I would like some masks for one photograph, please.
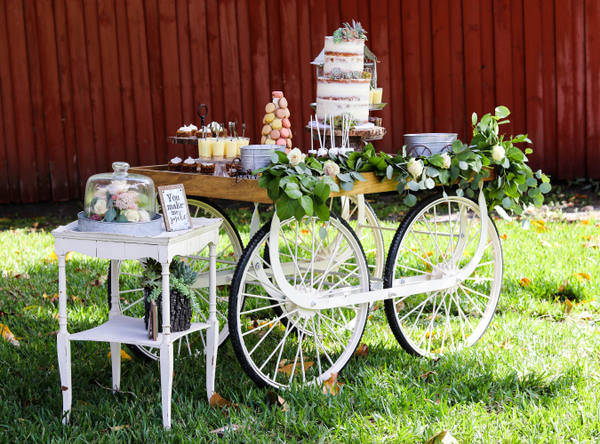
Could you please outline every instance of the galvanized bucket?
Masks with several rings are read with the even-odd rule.
[[[249,145],[240,147],[242,167],[246,170],[253,170],[269,166],[271,163],[271,155],[276,151],[285,152],[286,145]]]
[[[419,134],[404,134],[407,155],[414,156],[427,156],[446,151],[450,151],[452,143],[457,140],[457,134],[449,133],[423,133]]]
[[[150,222],[126,223],[114,222],[98,221],[86,218],[83,211],[78,213],[78,230],[82,232],[94,232],[120,234],[134,236],[146,236],[151,237],[160,234],[164,231],[162,214],[156,214]]]

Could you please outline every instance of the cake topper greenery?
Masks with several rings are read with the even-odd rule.
[[[362,27],[360,23],[353,20],[351,25],[348,23],[344,23],[344,26],[334,31],[333,35],[333,39],[334,43],[338,44],[344,41],[348,41],[356,39],[360,39],[367,40],[366,33],[367,33]]]

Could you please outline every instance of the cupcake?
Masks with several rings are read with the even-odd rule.
[[[192,137],[196,137],[198,134],[198,129],[195,125],[191,124],[187,127],[191,129],[191,135]]]
[[[178,157],[174,157],[176,158],[171,159],[168,164],[168,171],[181,171],[182,165],[182,159]]]
[[[184,125],[177,130],[176,136],[179,137],[191,137],[192,135],[192,129],[189,127]]]
[[[191,172],[196,172],[196,160],[190,157],[188,157],[183,163],[181,169],[182,172],[193,173]]]

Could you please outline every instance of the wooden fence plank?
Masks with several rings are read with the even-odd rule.
[[[561,2],[555,2],[555,14],[562,19],[556,21],[556,59],[557,89],[558,147],[558,172],[561,178],[574,179],[572,150],[575,137],[575,94],[573,71],[574,61],[572,55],[575,49],[573,43],[573,13],[571,0]]]
[[[192,71],[191,58],[192,58],[190,40],[190,26],[197,26],[189,15],[189,0],[176,0],[176,8],[177,28],[178,36],[177,40],[179,55],[179,65],[181,88],[181,98],[182,116],[183,122],[192,123],[199,127],[200,123],[196,110],[199,104],[195,104],[194,100],[193,91]]]
[[[352,20],[358,21],[359,15],[359,6],[357,0],[344,0],[340,2],[340,19],[341,23],[352,23]]]
[[[495,73],[496,83],[501,87],[497,88],[495,99],[495,104],[492,104],[492,109],[486,106],[485,113],[493,112],[493,107],[500,105],[505,106],[514,113],[513,88],[513,54],[512,50],[511,5],[511,0],[499,0],[494,2],[494,25],[495,45],[494,49],[495,59]],[[511,123],[504,125],[502,130],[510,134],[515,134],[514,129],[514,120],[511,115]]]
[[[137,138],[138,158],[140,164],[163,162],[156,148],[154,136],[154,122],[152,110],[152,101],[150,93],[150,83],[144,12],[144,6],[142,0],[129,0],[127,4],[127,19],[129,38],[129,47],[131,59],[131,68],[135,109],[135,118],[136,124],[134,130]]]
[[[405,99],[404,104],[406,111],[406,133],[420,133],[424,132],[423,105],[423,92],[421,58],[419,12],[418,0],[408,0],[403,2],[402,7],[403,62],[404,68]]]
[[[371,3],[370,14],[370,20],[371,28],[367,29],[370,35],[370,40],[371,44],[370,48],[377,57],[379,61],[377,69],[378,87],[383,87],[383,98],[385,99],[385,94],[389,94],[391,89],[389,44],[388,21],[388,0],[383,0]],[[374,143],[376,149],[388,152],[397,152],[399,147],[392,145],[393,136],[388,135],[381,140]],[[378,112],[377,116],[383,118],[383,125],[387,126],[393,123],[392,118],[391,106],[386,106],[384,109]],[[388,128],[392,134],[397,130],[393,127]]]
[[[314,80],[316,73],[316,68],[310,64],[314,58],[311,52],[311,43],[307,37],[312,32],[309,3],[305,1],[299,1],[297,4],[297,15],[298,21],[297,38],[299,50],[301,87],[301,118],[300,123],[303,124],[309,122],[310,116],[314,114],[310,104],[316,101],[316,80]],[[310,134],[305,132],[296,131],[294,134],[297,139],[295,144],[299,147],[304,147],[306,151],[310,148]]]
[[[16,146],[16,135],[14,127],[14,118],[12,104],[12,83],[10,79],[10,63],[8,47],[8,37],[6,23],[5,0],[0,0],[0,109],[2,112],[0,118],[0,203],[17,202],[20,200],[20,190],[18,174],[14,173],[18,170],[13,166],[18,164],[17,151],[12,147]]]
[[[69,189],[69,181],[67,167],[68,163],[66,153],[61,110],[61,96],[58,65],[58,58],[55,34],[55,23],[51,0],[41,0],[35,2],[35,8],[39,47],[43,49],[39,53],[41,70],[43,74],[41,78],[41,84],[43,95],[43,116],[47,139],[49,171],[52,190],[52,200],[57,201],[68,200],[70,196]]]
[[[321,8],[327,10],[327,35],[331,35],[337,29],[342,26],[341,17],[340,4],[342,0],[325,0],[321,2]]]
[[[118,56],[120,95],[122,109],[123,129],[123,145],[122,154],[130,165],[139,165],[138,148],[137,149],[138,137],[138,131],[133,130],[136,126],[136,122],[134,92],[132,78],[132,59],[130,54],[129,33],[127,15],[127,11],[125,2],[118,1],[114,3],[117,38],[119,45]]]
[[[270,52],[264,49],[269,48],[268,27],[268,18],[265,0],[259,0],[254,2],[251,8],[249,8],[249,31],[252,38],[250,39],[252,58],[253,84],[252,91],[254,99],[254,124],[250,121],[246,122],[248,134],[250,134],[250,125],[253,125],[253,132],[254,136],[250,142],[253,143],[260,143],[260,132],[265,111],[265,105],[269,102],[271,97],[270,83]]]
[[[87,0],[83,2],[84,8],[85,32],[87,47],[89,85],[93,120],[95,149],[97,168],[98,172],[112,171],[109,165],[106,147],[107,142],[106,135],[106,124],[104,104],[103,79],[99,33],[97,0]]]
[[[600,28],[600,4],[594,0],[587,0],[585,4],[586,56],[586,110],[588,118],[586,120],[586,133],[588,177],[595,179],[600,179],[600,118],[600,100],[596,100],[600,95],[600,35],[597,33]]]
[[[464,51],[463,24],[463,9],[457,5],[454,1],[449,0],[450,8],[449,20],[450,32],[451,60],[450,68],[452,73],[452,108],[453,132],[457,132],[459,139],[466,140],[471,137],[471,131],[467,131],[467,121],[469,121],[472,111],[466,110],[465,78],[465,68],[464,63],[465,55]]]
[[[385,127],[393,128],[392,133],[385,136],[391,140],[392,152],[397,150],[397,148],[404,145],[405,121],[405,87],[403,61],[403,55],[402,34],[403,36],[401,2],[388,2],[388,26],[395,31],[388,34],[389,47],[390,69],[390,78],[394,80],[390,82],[389,91],[385,92],[382,100],[390,108],[392,116],[390,122],[383,122]]]
[[[106,133],[106,147],[108,166],[119,160],[126,160],[124,121],[121,93],[120,70],[118,53],[119,49],[117,33],[115,4],[113,0],[98,0],[98,10],[100,45],[100,52],[102,68],[102,83],[104,94]],[[128,52],[128,47],[124,46],[122,52]]]
[[[75,111],[75,121],[81,178],[83,183],[92,175],[102,171],[98,166],[95,151],[93,117],[90,93],[89,74],[89,69],[87,53],[83,6],[81,1],[72,1],[66,9],[67,25],[69,40],[69,49],[71,64],[71,73],[73,93],[73,104]]]
[[[180,79],[180,64],[178,48],[178,27],[175,0],[158,0],[158,15],[160,34],[160,52],[160,59],[162,75],[158,75],[158,65],[151,72],[155,73],[156,90],[155,95],[162,96],[165,127],[167,134],[175,134],[177,129],[184,124],[182,109],[182,87]],[[167,159],[177,156],[190,156],[190,148],[186,151],[182,145],[167,144]],[[158,55],[154,61],[158,64]],[[157,144],[162,143],[157,138]]]
[[[147,43],[148,53],[148,68],[150,83],[150,95],[152,99],[152,117],[154,121],[154,141],[157,157],[160,162],[165,162],[171,157],[167,154],[173,150],[177,151],[177,147],[169,144],[170,151],[167,151],[166,121],[162,65],[162,60],[160,36],[160,16],[158,4],[158,0],[144,1],[144,11],[146,30],[145,38]],[[169,57],[172,55],[167,53],[164,57]]]
[[[21,1],[11,0],[6,0],[6,12],[7,30],[10,37],[8,43],[10,58],[10,66],[12,87],[14,92],[13,97],[14,122],[16,133],[19,135],[17,139],[18,143],[18,168],[20,180],[21,196],[21,202],[38,202],[38,185],[36,180],[31,178],[32,171],[37,173],[33,134],[31,130],[33,126],[31,111],[29,73],[27,62],[27,58],[22,56],[27,52],[23,5]]]
[[[433,70],[434,108],[435,132],[453,132],[452,115],[452,80],[450,38],[449,5],[447,0],[432,0],[431,10],[432,12],[432,20]]]
[[[543,84],[543,64],[542,19],[541,0],[524,2],[524,14],[527,18],[528,25],[524,30],[525,45],[526,93],[526,126],[529,137],[533,142],[533,153],[528,156],[532,169],[536,170],[543,167],[543,159],[546,154],[543,105],[544,101]]]
[[[492,4],[492,0],[480,0],[480,25],[481,47],[481,57],[482,101],[482,112],[487,113],[493,113],[496,103],[495,92],[496,94],[494,47],[496,40],[494,34],[494,8]]]
[[[309,2],[311,18],[311,27],[312,31],[309,36],[311,45],[311,55],[313,60],[318,56],[323,49],[324,45],[324,37],[332,34],[333,31],[328,29],[326,9],[323,6],[323,0],[310,0]],[[316,97],[316,89],[315,91],[315,99]],[[363,22],[363,28],[365,25]]]
[[[482,88],[483,81],[481,68],[482,64],[481,57],[481,41],[480,4],[479,0],[463,0],[463,16],[464,24],[463,28],[464,40],[464,58],[465,80],[466,111],[468,115],[475,112],[480,116],[484,114]]]
[[[75,129],[76,123],[75,116],[73,87],[71,71],[71,60],[69,46],[69,40],[66,7],[65,0],[54,0],[54,15],[58,62],[62,116],[63,124],[62,128],[64,135],[67,163],[67,171],[69,178],[69,192],[71,198],[79,198],[82,194],[82,184],[88,177],[82,177],[79,161],[79,153],[77,143],[77,138]]]
[[[262,122],[262,115],[255,115],[254,106],[255,99],[254,96],[253,85],[255,81],[263,82],[255,78],[252,65],[252,52],[251,39],[250,14],[248,0],[242,0],[236,3],[237,9],[237,16],[238,42],[240,65],[241,95],[242,102],[241,117],[237,122],[237,131],[241,137],[242,125],[244,121],[247,125],[246,132],[246,136],[250,137],[251,141],[255,141],[258,127],[258,123]]]
[[[24,0],[23,5],[27,51],[27,59],[30,78],[29,87],[31,103],[31,112],[33,127],[34,148],[36,163],[38,191],[38,199],[45,201],[52,199],[52,191],[50,183],[48,157],[47,137],[44,116],[44,102],[42,88],[42,77],[37,25],[35,13],[35,3],[31,0]]]
[[[512,65],[513,69],[513,108],[511,108],[511,123],[514,123],[513,132],[506,131],[509,134],[522,134],[526,133],[525,69],[524,29],[525,27],[523,7],[523,0],[511,0],[512,22],[512,47],[513,61]]]
[[[423,122],[423,132],[434,132],[434,112],[433,69],[432,27],[431,0],[421,0],[419,3],[419,18],[420,40],[422,83]]]
[[[210,74],[211,102],[209,109],[208,124],[211,121],[217,121],[222,122],[225,118],[223,79],[221,56],[221,50],[219,24],[219,14],[218,5],[216,0],[206,0],[207,29],[209,46],[209,56],[207,60]]]
[[[543,61],[543,85],[544,131],[545,155],[543,161],[543,169],[551,174],[557,174],[558,169],[557,138],[557,128],[556,71],[556,56],[544,56]],[[541,0],[542,16],[542,32],[543,54],[555,55],[556,51],[555,36],[554,3]]]
[[[209,110],[212,114],[211,93],[209,63],[209,54],[208,45],[206,3],[205,0],[189,0],[189,7],[188,5],[191,26],[190,27],[190,46],[192,73],[193,92],[194,104],[194,120],[199,128],[201,124],[200,118],[198,116],[197,111],[199,104],[206,104],[209,108]],[[211,113],[206,117],[211,120]]]
[[[275,20],[268,20],[267,28],[269,41],[268,47],[270,63],[269,62],[270,77],[270,90],[283,90],[284,85],[283,72],[283,56],[281,46],[282,31],[279,18],[280,16],[280,2],[266,2],[265,6],[268,18],[275,17]],[[272,42],[279,42],[276,44],[272,44]]]
[[[573,161],[573,173],[575,177],[586,177],[587,173],[587,161],[586,141],[585,88],[585,62],[584,17],[586,13],[584,9],[584,4],[585,0],[572,0],[573,14],[573,46],[574,52],[570,55],[573,59],[574,97],[574,138],[572,141],[572,147],[571,154]]]
[[[224,98],[225,114],[221,122],[226,125],[230,121],[242,121],[242,107],[239,50],[237,34],[237,28],[231,19],[235,18],[235,5],[232,0],[224,0],[219,2],[219,23],[221,47],[224,94]]]

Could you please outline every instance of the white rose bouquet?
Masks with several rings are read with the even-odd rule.
[[[146,222],[150,222],[150,215],[147,210],[148,203],[148,199],[144,194],[133,190],[136,186],[130,184],[125,180],[112,180],[108,185],[102,186],[97,186],[93,192],[93,197],[86,211],[86,216],[91,219],[99,221],[131,223]]]

